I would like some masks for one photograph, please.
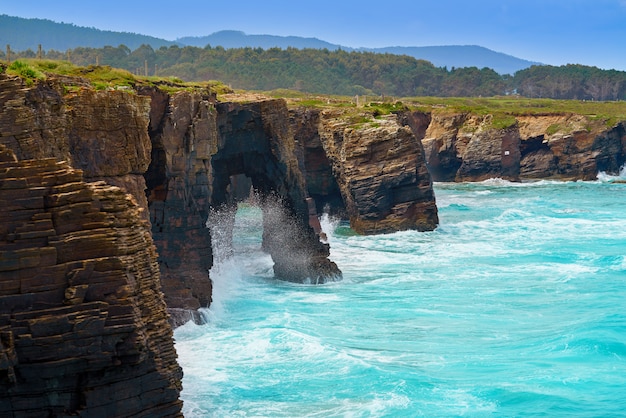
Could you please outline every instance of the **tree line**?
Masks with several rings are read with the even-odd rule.
[[[403,55],[321,49],[241,48],[227,49],[220,47],[162,46],[156,50],[145,44],[133,50],[124,45],[100,48],[81,47],[65,51],[47,50],[40,58],[68,60],[77,65],[85,66],[98,64],[121,68],[142,75],[157,75],[163,77],[176,77],[186,81],[199,81],[218,80],[234,88],[264,91],[285,88],[311,93],[345,95],[381,95],[399,97],[423,96],[464,97],[492,96],[518,94],[525,97],[588,100],[626,100],[626,72],[572,64],[563,66],[533,66],[510,75],[501,75],[489,68],[437,68],[430,62]],[[32,50],[12,53],[13,59],[24,57],[34,58],[38,55]],[[0,59],[7,59],[2,51]]]

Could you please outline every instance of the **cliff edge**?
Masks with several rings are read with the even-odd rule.
[[[505,128],[492,128],[492,115],[481,116],[468,113],[433,114],[431,123],[421,136],[429,169],[435,181],[479,181],[496,177],[513,181],[547,179],[570,180],[595,180],[599,172],[618,174],[626,161],[626,128],[624,122],[618,122],[611,126],[593,117],[570,113],[531,115],[516,115],[514,123]]]

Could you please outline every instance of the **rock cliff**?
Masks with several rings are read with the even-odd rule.
[[[215,152],[217,141],[216,116],[214,104],[215,97],[208,92],[201,93],[182,92],[172,95],[155,88],[139,89],[139,94],[151,97],[150,124],[149,132],[151,143],[151,162],[146,174],[146,190],[153,238],[158,249],[162,283],[166,301],[174,325],[178,325],[190,319],[201,322],[198,309],[210,306],[212,287],[208,272],[213,264],[211,236],[206,224],[210,206],[209,176],[211,155]]]
[[[347,219],[348,217],[341,192],[333,171],[332,165],[325,151],[320,134],[320,123],[321,111],[317,109],[297,107],[290,110],[290,119],[297,145],[296,152],[301,170],[304,174],[307,188],[310,197],[315,201],[317,214],[326,212],[332,215]]]
[[[322,283],[339,279],[341,274],[335,263],[329,261],[329,245],[321,242],[318,233],[311,224],[304,177],[300,170],[296,153],[296,144],[289,121],[289,113],[284,100],[263,100],[252,103],[222,103],[217,106],[217,123],[219,135],[216,152],[212,157],[212,205],[217,208],[226,205],[231,201],[229,188],[233,177],[242,174],[251,179],[252,188],[261,195],[263,214],[263,248],[271,255],[274,262],[274,273],[280,279],[298,282]]]
[[[422,137],[429,169],[435,181],[478,181],[496,177],[514,181],[551,178],[565,180],[594,180],[600,171],[618,173],[626,160],[626,130],[623,122],[608,128],[604,122],[580,115],[570,114],[554,114],[523,116],[516,116],[516,122],[506,129],[495,129],[491,127],[491,115],[483,116],[460,113],[432,115],[432,120]]]
[[[144,175],[150,162],[150,139],[148,132],[150,102],[148,98],[121,91],[94,91],[86,81],[79,78],[52,78],[27,88],[20,78],[0,75],[0,103],[2,107],[0,114],[0,142],[15,152],[18,159],[55,158],[60,161],[68,161],[71,166],[83,170],[85,181],[102,180],[121,187],[130,192],[140,205],[147,206]],[[73,87],[70,92],[65,91],[68,86]]]
[[[275,276],[285,280],[322,282],[340,277],[340,270],[328,259],[329,249],[310,226],[306,192],[295,154],[295,143],[290,129],[286,104],[281,100],[258,100],[251,103],[217,102],[214,93],[180,92],[170,95],[156,89],[140,89],[139,93],[152,98],[150,133],[152,144],[152,161],[146,175],[149,211],[154,239],[159,250],[163,285],[168,306],[175,325],[191,318],[200,321],[195,311],[201,307],[208,307],[211,300],[211,283],[208,275],[213,262],[210,212],[227,211],[234,218],[235,196],[235,179],[246,178],[263,200],[274,197],[282,203],[278,206],[264,205],[264,248],[273,256]]]
[[[280,219],[266,211],[264,247],[274,258],[276,276],[287,280],[321,282],[340,277],[339,268],[328,259],[329,246],[319,241],[318,231],[311,227],[307,193],[295,154],[295,144],[285,103],[279,100],[258,100],[248,104],[226,103],[217,104],[215,94],[198,88],[169,93],[152,86],[138,85],[134,91],[122,90],[95,91],[85,79],[53,76],[28,88],[20,78],[0,75],[0,142],[15,152],[19,159],[55,158],[82,170],[86,181],[102,180],[127,190],[145,210],[141,214],[151,221],[153,239],[158,249],[162,284],[172,324],[177,325],[190,319],[201,321],[197,309],[210,306],[212,290],[208,272],[213,264],[211,233],[206,224],[209,212],[232,204],[233,179],[243,177],[264,197],[272,195],[282,203],[274,212],[283,212]],[[292,225],[290,229],[280,227],[280,223]]]
[[[147,416],[162,417],[181,416],[181,403],[178,398],[181,387],[182,370],[178,365],[160,284],[156,250],[152,242],[149,226],[135,200],[123,190],[103,182],[84,183],[82,172],[52,158],[17,161],[13,153],[0,146],[0,318],[0,415],[8,417],[37,416]]]
[[[293,111],[296,136],[301,145],[302,163],[307,176],[307,184],[310,195],[317,197],[318,205],[328,207],[330,212],[345,213],[350,220],[351,227],[356,231],[363,234],[385,233],[410,229],[425,231],[436,229],[438,218],[431,178],[427,170],[422,146],[401,115],[394,114],[375,118],[371,112],[355,112],[351,110],[307,110]]]

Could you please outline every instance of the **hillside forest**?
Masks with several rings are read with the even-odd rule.
[[[79,66],[104,65],[125,69],[139,75],[157,75],[161,77],[175,77],[185,81],[199,81],[218,80],[237,89],[268,91],[278,89],[291,89],[309,93],[344,95],[370,95],[400,97],[424,96],[457,97],[495,96],[516,94],[524,97],[607,101],[626,100],[626,72],[573,64],[562,66],[537,65],[517,72],[513,75],[501,75],[489,68],[437,68],[430,62],[403,55],[321,49],[271,48],[238,48],[226,49],[222,47],[162,46],[156,50],[145,44],[133,50],[124,45],[99,48],[82,47],[61,51],[0,51],[0,60],[5,61],[21,58],[39,58],[70,61]]]

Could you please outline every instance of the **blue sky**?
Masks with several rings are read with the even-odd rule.
[[[134,32],[172,40],[185,36],[201,36],[225,29],[240,30],[250,34],[292,35],[317,38],[344,46],[357,47],[456,45],[478,45],[526,59],[553,65],[576,63],[626,71],[626,0],[399,0],[387,1],[319,0],[302,2],[294,0],[186,0],[154,1],[110,0],[103,2],[87,2],[83,0],[53,1],[42,0],[16,1],[1,0],[0,14],[32,18],[40,18],[107,30]]]

